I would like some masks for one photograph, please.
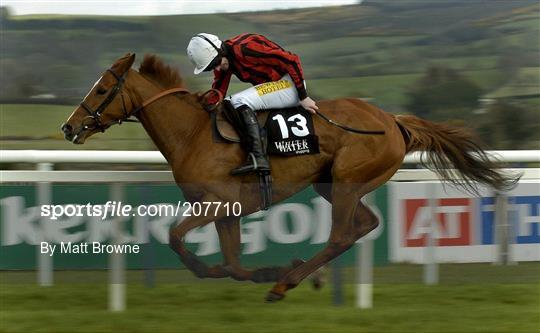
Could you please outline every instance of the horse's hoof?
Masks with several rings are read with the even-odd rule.
[[[322,275],[321,272],[316,272],[312,274],[310,278],[311,285],[314,290],[321,290],[324,285],[324,280]]]
[[[311,281],[312,287],[314,290],[318,290],[322,289],[323,285],[324,285],[323,282],[317,279],[315,279]]]
[[[277,292],[269,291],[265,299],[266,302],[269,303],[274,303],[281,300],[285,297],[285,294],[275,293]]]
[[[314,272],[310,275],[310,279],[311,285],[314,290],[319,290],[323,287],[325,283],[324,272],[322,269],[318,269],[318,270]]]

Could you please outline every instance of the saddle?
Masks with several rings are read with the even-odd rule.
[[[224,143],[229,142],[236,143],[240,143],[243,136],[242,129],[243,129],[242,122],[238,114],[228,100],[224,100],[216,109],[217,110],[211,113],[213,136],[214,141]],[[257,116],[260,128],[263,128],[269,114],[268,112],[257,112]]]

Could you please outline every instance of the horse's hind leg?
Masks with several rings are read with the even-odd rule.
[[[379,222],[375,214],[366,206],[361,202],[361,198],[367,193],[375,189],[379,186],[387,181],[399,166],[398,162],[394,168],[386,170],[379,176],[364,184],[343,184],[341,183],[333,184],[331,193],[320,186],[316,187],[317,192],[322,195],[328,200],[332,200],[332,228],[327,246],[310,260],[293,270],[277,283],[272,289],[267,296],[267,301],[277,301],[284,297],[286,291],[297,286],[302,280],[321,267],[350,248],[357,240],[376,228]]]
[[[361,238],[373,230],[379,225],[379,221],[377,216],[373,212],[370,208],[365,205],[360,201],[359,201],[356,207],[354,222],[355,237]]]
[[[351,247],[357,239],[353,222],[355,215],[355,210],[361,196],[360,189],[356,186],[349,184],[334,184],[332,192],[332,218],[333,222],[329,240],[325,248],[308,261],[291,271],[272,288],[267,297],[267,301],[275,301],[283,298],[287,290],[295,287],[305,278],[319,268]]]

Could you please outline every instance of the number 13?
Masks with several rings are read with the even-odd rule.
[[[305,117],[300,114],[295,114],[286,120],[290,122],[294,122],[296,126],[291,126],[292,131],[295,136],[301,137],[309,135],[309,130],[307,127],[307,121]],[[276,120],[279,125],[281,133],[283,139],[289,138],[289,133],[287,125],[285,120],[282,115],[278,114],[271,119]]]

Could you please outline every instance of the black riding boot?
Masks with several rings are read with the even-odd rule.
[[[243,123],[245,127],[246,137],[246,141],[249,152],[247,160],[243,165],[231,171],[231,175],[238,175],[248,173],[254,171],[270,171],[270,166],[265,153],[263,150],[263,146],[261,138],[260,130],[256,115],[254,111],[245,105],[237,109],[243,120]]]

